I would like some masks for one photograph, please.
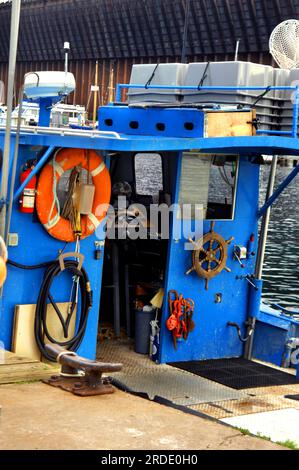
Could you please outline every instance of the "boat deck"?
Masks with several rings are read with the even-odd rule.
[[[196,412],[218,420],[240,416],[293,408],[299,411],[299,402],[285,397],[287,396],[299,394],[299,384],[273,386],[236,390],[173,367],[168,365],[156,365],[146,356],[135,354],[132,341],[123,340],[105,340],[98,345],[98,359],[105,361],[121,362],[125,365],[122,371],[114,374],[113,377],[129,391],[147,395],[150,399],[173,406],[182,405],[188,412]],[[295,376],[295,369],[284,369],[270,364],[266,365]],[[184,390],[181,383],[185,384]]]

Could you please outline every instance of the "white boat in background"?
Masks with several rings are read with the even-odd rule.
[[[87,112],[84,106],[76,105],[69,105],[59,103],[52,107],[51,118],[51,127],[69,127],[70,125],[81,126],[85,126],[87,121]],[[22,105],[21,126],[26,126],[30,125],[35,126],[38,124],[39,116],[39,104],[27,101],[23,101]],[[0,125],[6,125],[6,106],[0,106]],[[12,126],[17,126],[19,110],[19,106],[17,106],[12,113]]]
[[[51,119],[51,125],[54,127],[67,127],[71,125],[81,126],[85,126],[87,122],[87,112],[84,106],[76,105],[70,105],[58,103],[52,108]]]
[[[6,115],[7,107],[2,105],[0,105],[0,125],[5,124],[6,122]]]

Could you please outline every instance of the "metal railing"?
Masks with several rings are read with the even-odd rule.
[[[122,102],[122,90],[127,89],[142,89],[146,91],[151,90],[168,90],[191,91],[260,91],[269,93],[273,91],[294,91],[293,97],[289,98],[291,102],[293,98],[293,107],[292,128],[290,131],[262,130],[257,130],[257,134],[278,135],[290,136],[294,138],[298,137],[299,102],[299,86],[270,86],[266,87],[258,86],[250,86],[246,87],[242,86],[177,86],[171,85],[167,86],[163,85],[148,85],[148,86],[141,84],[117,84],[116,91],[116,102]],[[249,103],[248,107],[252,106]]]

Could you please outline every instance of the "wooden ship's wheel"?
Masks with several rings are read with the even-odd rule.
[[[212,222],[210,232],[204,235],[203,239],[196,242],[190,239],[190,242],[194,245],[194,249],[192,253],[192,267],[185,273],[188,275],[195,271],[199,277],[206,279],[206,290],[208,290],[208,284],[211,279],[219,274],[224,270],[228,272],[232,272],[226,265],[227,261],[228,247],[235,237],[232,237],[228,240],[226,240],[220,235],[214,232],[215,222]]]

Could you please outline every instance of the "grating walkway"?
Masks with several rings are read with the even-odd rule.
[[[156,396],[165,398],[177,405],[187,406],[189,409],[203,413],[213,418],[220,419],[269,411],[291,408],[299,409],[299,402],[288,399],[284,396],[299,394],[299,383],[295,384],[267,387],[252,388],[238,391],[185,371],[164,364],[158,365],[153,362],[146,356],[135,354],[132,341],[123,340],[108,340],[98,343],[98,361],[121,362],[124,366],[121,372],[113,374],[113,377],[122,383],[131,391],[147,394],[151,400]],[[281,369],[273,365],[273,369]]]
[[[128,389],[133,392],[140,393],[146,393],[151,401],[156,397],[160,397],[168,400],[177,405],[190,406],[210,402],[214,402],[230,400],[237,400],[244,397],[244,393],[239,391],[234,390],[188,372],[180,370],[165,364],[157,365],[146,356],[141,355],[134,353],[132,341],[124,340],[108,340],[98,344],[98,360],[106,362],[121,362],[124,366],[122,371],[109,375],[122,383]]]

